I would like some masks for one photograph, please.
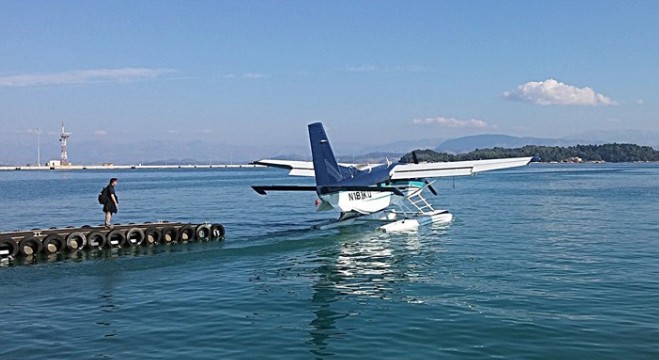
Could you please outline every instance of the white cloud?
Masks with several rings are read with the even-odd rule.
[[[38,74],[26,74],[0,77],[0,87],[50,86],[74,84],[106,82],[123,82],[154,78],[166,73],[174,72],[174,70],[168,69],[125,68],[119,69],[102,69],[80,70],[56,73]]]
[[[99,136],[107,136],[108,132],[104,130],[96,130],[94,133],[94,135]]]
[[[477,128],[482,129],[494,127],[482,120],[477,119],[461,120],[453,118],[436,117],[438,118],[414,119],[413,122],[414,124],[425,125],[437,125],[445,127],[456,128]]]
[[[503,97],[510,100],[525,102],[541,105],[586,105],[597,106],[601,105],[605,106],[618,104],[615,101],[601,94],[597,93],[592,89],[588,87],[580,88],[562,83],[553,79],[548,79],[541,82],[528,82],[518,86],[515,90],[503,93]]]

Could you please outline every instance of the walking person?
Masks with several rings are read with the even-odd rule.
[[[116,178],[111,178],[109,184],[105,189],[106,193],[106,200],[103,207],[103,211],[105,214],[105,227],[108,229],[114,228],[113,227],[110,222],[113,213],[117,213],[118,207],[118,199],[115,191],[115,187],[117,183],[118,179]]]

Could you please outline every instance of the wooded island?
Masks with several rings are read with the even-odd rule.
[[[462,161],[471,160],[535,156],[534,161],[545,162],[636,162],[659,161],[659,152],[648,146],[641,146],[634,144],[623,144],[614,143],[599,145],[579,145],[567,147],[529,145],[519,148],[508,149],[499,147],[487,149],[477,149],[468,153],[457,154],[441,153],[428,149],[415,151],[418,161],[424,162]],[[401,162],[411,163],[415,161],[411,152],[401,157]]]

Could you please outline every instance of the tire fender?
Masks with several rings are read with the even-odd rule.
[[[43,242],[42,241],[43,247],[43,252],[49,254],[53,254],[62,251],[66,246],[65,238],[60,235],[55,233],[50,233],[52,234],[47,235]]]
[[[169,226],[162,228],[161,234],[162,234],[161,238],[163,243],[169,243],[178,241],[178,231],[175,227]]]
[[[19,250],[19,245],[13,239],[9,238],[0,238],[0,258],[6,258],[15,257]]]
[[[211,237],[215,239],[223,239],[225,235],[225,229],[223,225],[216,223],[211,225]]]
[[[105,247],[107,242],[107,238],[106,236],[103,232],[99,231],[93,231],[87,234],[87,244],[88,248],[93,249],[101,249]]]
[[[124,232],[117,229],[116,229],[107,233],[106,237],[107,239],[107,244],[111,247],[123,247],[126,242],[126,236]]]
[[[190,242],[195,240],[195,229],[189,224],[188,224],[181,226],[181,227],[178,231],[178,241],[181,242]]]
[[[211,228],[209,224],[201,224],[196,227],[195,231],[195,235],[198,240],[207,240],[211,238]]]
[[[144,242],[149,245],[158,243],[162,241],[162,233],[154,226],[149,226],[144,232]]]
[[[37,254],[43,250],[43,245],[40,239],[35,237],[29,236],[31,237],[26,237],[20,240],[19,245],[19,250],[22,255],[27,256],[31,256]]]
[[[142,244],[142,243],[145,239],[145,234],[143,230],[139,228],[130,228],[126,233],[126,240],[129,245],[134,246],[138,246]]]
[[[81,232],[72,232],[66,236],[66,246],[68,250],[72,252],[76,252],[80,250],[86,246],[87,242],[87,238],[85,234]]]

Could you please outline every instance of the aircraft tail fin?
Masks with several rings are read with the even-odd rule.
[[[346,177],[337,162],[322,124],[323,123],[313,123],[308,125],[309,135],[312,153],[316,184],[319,186],[323,186],[336,184]]]

